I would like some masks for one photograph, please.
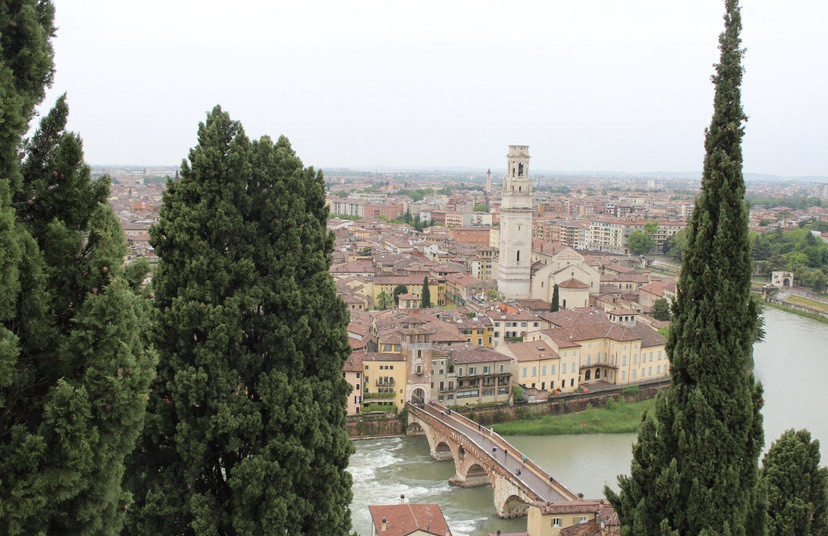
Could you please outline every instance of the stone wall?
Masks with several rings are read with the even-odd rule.
[[[353,416],[348,418],[347,423],[348,436],[352,439],[379,437],[391,437],[404,435],[403,420],[395,415],[388,416],[384,415],[376,416]]]
[[[608,390],[589,393],[574,393],[552,397],[543,403],[493,406],[482,408],[465,407],[454,409],[467,417],[488,426],[498,423],[512,421],[531,414],[535,416],[552,415],[561,415],[585,410],[590,405],[597,407],[604,407],[608,398],[616,398],[621,396],[622,386]],[[356,416],[348,418],[347,425],[349,435],[352,439],[396,436],[405,435],[403,419],[393,415],[372,416]],[[629,402],[653,399],[658,392],[669,386],[669,379],[657,382],[640,385],[635,395],[625,397]]]

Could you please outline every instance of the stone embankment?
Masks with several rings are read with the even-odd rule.
[[[473,420],[487,426],[502,422],[506,422],[529,416],[560,415],[582,411],[590,407],[604,407],[609,398],[623,397],[630,402],[648,400],[653,398],[670,384],[668,379],[656,382],[639,384],[636,393],[626,394],[630,389],[620,386],[603,385],[590,387],[590,392],[572,393],[553,396],[543,402],[530,404],[526,403],[479,407],[457,407],[453,409]],[[349,435],[352,439],[399,436],[405,434],[404,419],[394,415],[381,414],[353,416],[348,418],[347,426]]]

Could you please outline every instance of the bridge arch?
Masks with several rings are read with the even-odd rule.
[[[431,458],[437,460],[453,460],[456,474],[449,480],[450,484],[462,487],[491,486],[493,490],[493,501],[498,516],[505,518],[527,516],[529,502],[555,502],[575,500],[576,496],[531,462],[521,458],[521,454],[505,440],[490,430],[438,404],[429,404],[422,406],[409,406],[408,417],[408,434],[420,433],[426,436]],[[518,473],[518,469],[523,470],[523,476]]]

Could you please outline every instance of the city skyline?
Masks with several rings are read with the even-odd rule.
[[[509,144],[530,145],[533,170],[582,173],[613,172],[636,174],[651,172],[697,173],[702,168],[704,131],[712,116],[713,72],[724,9],[722,2],[633,0],[622,5],[606,0],[572,3],[523,1],[506,6],[492,2],[390,4],[370,0],[344,4],[324,1],[290,4],[244,0],[229,10],[224,2],[146,2],[137,4],[56,1],[56,80],[41,108],[41,115],[66,91],[70,108],[69,127],[83,137],[87,162],[98,165],[178,165],[196,143],[196,126],[217,103],[243,124],[249,137],[286,135],[305,164],[323,168],[392,169],[490,169],[498,175]],[[828,5],[812,0],[788,4],[757,0],[743,5],[745,64],[743,103],[748,118],[744,143],[744,172],[792,177],[828,177],[828,153],[822,150],[828,136],[828,109],[821,100],[828,89],[828,75],[812,61],[828,42],[819,25],[828,13]]]

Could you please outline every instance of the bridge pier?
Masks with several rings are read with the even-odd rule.
[[[484,472],[481,474],[471,474],[464,476],[457,473],[449,479],[448,483],[451,485],[464,488],[486,486],[490,485],[489,475]]]

